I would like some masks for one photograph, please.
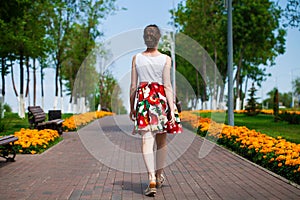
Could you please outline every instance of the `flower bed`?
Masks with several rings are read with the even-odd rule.
[[[193,127],[198,128],[198,134],[209,139],[210,138],[217,140],[218,143],[236,152],[242,156],[294,182],[300,184],[300,144],[289,142],[280,137],[274,138],[261,133],[254,130],[250,130],[243,126],[231,126],[214,122],[208,118],[203,118],[195,116],[191,113],[181,113],[182,120],[191,122]]]
[[[35,154],[44,152],[47,149],[61,141],[62,139],[56,130],[46,129],[38,131],[37,129],[26,129],[22,128],[21,130],[14,133],[15,136],[17,136],[19,140],[15,142],[13,148],[17,153],[30,154]],[[64,120],[63,125],[64,131],[72,131],[87,124],[95,119],[114,114],[110,112],[101,111],[99,112],[90,112],[82,114],[77,115],[73,115],[73,116]]]
[[[101,118],[105,116],[109,116],[114,114],[113,113],[104,111],[98,111],[94,112],[89,112],[81,114],[74,115],[66,119],[65,120],[63,123],[63,127],[64,131],[68,132],[69,131],[75,131],[76,129],[81,127],[87,124],[96,119]]]
[[[16,151],[17,152],[27,154],[32,154],[41,153],[61,140],[57,131],[55,130],[48,129],[40,130],[41,131],[34,129],[25,129],[23,128],[19,131],[14,133],[14,135],[18,137],[20,139],[18,141],[14,142],[14,147],[13,147]]]
[[[295,114],[300,115],[300,111],[285,111],[279,110],[279,114],[281,114],[285,112],[291,114]],[[274,114],[273,110],[266,110],[264,109],[259,112],[263,114],[268,114],[273,115]]]

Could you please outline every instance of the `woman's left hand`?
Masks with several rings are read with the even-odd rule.
[[[173,111],[171,111],[170,115],[171,113],[171,119],[169,121],[171,125],[174,125],[175,123],[175,115]]]
[[[136,119],[136,110],[131,110],[129,116],[132,121],[135,121]]]

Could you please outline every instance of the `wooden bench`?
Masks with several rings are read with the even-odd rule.
[[[6,159],[6,161],[14,161],[14,159],[16,155],[16,153],[13,148],[13,143],[18,140],[18,137],[16,137],[12,135],[8,136],[5,136],[0,138],[0,156]],[[11,157],[8,155],[12,154],[12,156]]]
[[[32,129],[32,127],[38,129],[38,130],[49,129],[57,130],[60,135],[64,132],[63,131],[62,124],[64,120],[62,119],[55,119],[47,121],[46,120],[46,115],[42,108],[39,106],[29,106],[28,109],[28,120],[31,126]]]

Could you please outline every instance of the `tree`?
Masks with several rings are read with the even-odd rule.
[[[263,73],[265,69],[259,69],[259,66],[265,66],[267,65],[272,66],[277,55],[284,53],[285,49],[285,38],[286,31],[280,27],[279,21],[282,16],[281,11],[275,3],[269,0],[255,1],[240,0],[238,1],[233,1],[233,25],[234,57],[234,63],[236,67],[236,73],[235,77],[236,87],[236,93],[237,101],[241,100],[242,92],[242,85],[245,74],[253,74],[249,78],[256,82],[261,82],[266,75]],[[241,105],[238,101],[236,105]],[[239,107],[235,109],[241,109]]]
[[[54,48],[52,53],[56,71],[55,82],[55,92],[56,100],[58,97],[59,87],[60,85],[60,95],[62,99],[62,81],[64,78],[67,82],[66,84],[69,90],[69,93],[72,93],[72,84],[74,84],[77,71],[83,61],[88,55],[95,44],[95,40],[102,35],[99,28],[100,21],[116,9],[114,4],[115,0],[104,1],[98,0],[77,1],[71,0],[53,0],[53,4],[52,21],[49,32],[52,40]],[[66,67],[73,67],[71,76],[68,73],[70,69],[62,69]],[[54,103],[54,107],[56,107],[57,99]],[[70,64],[70,60],[72,60],[72,64]]]
[[[289,26],[293,28],[298,28],[300,31],[300,0],[287,0],[287,2],[285,10],[285,17],[287,21],[286,24],[286,26]]]
[[[280,93],[280,91],[278,95],[279,97],[279,105],[283,106],[287,108],[290,108],[291,106],[292,98],[292,94],[291,92],[285,93]],[[264,99],[262,103],[264,107],[269,108],[273,108],[274,106],[274,102],[273,98],[276,90],[276,88],[273,88],[272,90],[267,93],[268,97],[269,98]]]
[[[101,74],[100,73],[98,89],[96,95],[96,102],[99,102],[101,109],[107,110],[107,109],[114,112],[119,114],[123,114],[127,113],[126,109],[123,104],[124,103],[120,96],[121,94],[121,89],[116,79],[112,76],[110,72],[106,71],[105,73]]]
[[[34,59],[45,54],[47,50],[47,40],[45,40],[46,28],[45,24],[48,24],[48,19],[44,17],[45,15],[45,7],[47,7],[47,1],[38,0],[33,2],[25,0],[14,0],[10,1],[1,2],[2,4],[1,8],[3,8],[1,16],[1,32],[4,36],[1,39],[1,46],[5,44],[5,47],[1,48],[1,57],[7,60],[15,59],[19,61],[20,75],[20,82],[19,95],[15,90],[17,98],[19,96],[19,114],[21,117],[25,117],[25,110],[24,95],[25,93],[25,98],[29,92],[29,70],[30,66],[29,62],[30,58]],[[26,65],[27,77],[26,92],[24,93],[24,64]],[[6,65],[4,61],[3,65]]]
[[[275,90],[273,100],[274,105],[273,103],[273,105],[274,121],[277,122],[279,121],[279,93],[277,88],[275,88]]]
[[[225,7],[223,7],[223,1],[219,0],[209,1],[187,0],[189,1],[179,3],[177,9],[171,11],[175,25],[179,30],[181,32],[187,35],[198,42],[208,53],[213,59],[216,65],[210,66],[205,51],[198,53],[202,58],[199,58],[199,62],[197,65],[198,70],[194,69],[192,65],[183,60],[179,65],[177,60],[178,71],[186,77],[195,90],[197,101],[200,96],[203,105],[209,99],[208,94],[210,92],[213,102],[217,97],[218,87],[225,79],[217,81],[216,70],[225,73],[226,69],[226,59],[224,59],[226,55],[226,34],[223,32],[226,16],[224,15]],[[186,46],[185,51],[193,51],[194,49]],[[224,86],[222,86],[221,91],[224,91]],[[196,53],[194,52],[190,52],[191,55]],[[226,74],[223,74],[226,78]],[[196,76],[191,76],[192,74]]]
[[[251,1],[245,0],[238,1],[233,1],[233,20],[234,62],[236,69],[235,79],[236,87],[236,91],[235,95],[237,100],[238,109],[240,109],[240,100],[242,99],[243,87],[243,82],[247,79],[255,81],[258,85],[268,76],[264,66],[270,66],[274,64],[274,60],[277,55],[285,53],[285,37],[286,31],[280,27],[280,20],[282,16],[282,12],[278,6],[270,0]],[[226,17],[227,13],[223,4],[224,1],[218,0],[211,1],[205,0],[188,0],[183,3],[179,3],[177,8],[174,12],[173,20],[179,31],[191,37],[201,44],[213,59],[219,71],[223,77],[223,80],[215,80],[215,75],[209,76],[213,79],[202,80],[204,88],[200,94],[205,97],[207,91],[211,94],[212,99],[216,98],[216,93],[218,82],[225,81],[227,76],[226,31],[227,22]],[[204,62],[201,66],[204,76],[206,69]],[[223,87],[220,91],[224,91]]]
[[[11,18],[17,17],[17,13],[11,8],[16,5],[16,1],[1,1],[0,4],[0,51],[1,67],[2,91],[3,103],[5,100],[6,89],[5,76],[10,73],[9,72],[10,67],[12,71],[12,60],[15,60],[14,56],[12,56],[13,48],[10,42],[12,38],[13,34],[12,30],[9,25]],[[17,97],[18,95],[15,85],[13,83],[13,88],[15,89],[16,95]],[[11,62],[9,66],[8,62],[11,61]]]
[[[260,106],[258,104],[257,99],[259,98],[255,97],[257,89],[255,88],[254,83],[252,83],[252,87],[249,90],[249,99],[247,99],[247,105],[245,110],[247,111],[247,115],[252,116],[257,116],[255,115],[259,114],[260,110]]]
[[[59,92],[59,81],[61,78],[61,66],[65,59],[66,59],[65,50],[67,47],[67,40],[70,27],[71,29],[72,22],[76,21],[76,1],[72,0],[52,0],[51,5],[49,9],[49,14],[51,22],[48,27],[48,32],[50,40],[51,38],[53,48],[51,52],[52,59],[50,60],[54,62],[55,70],[55,96],[53,108],[56,109],[58,100]],[[62,90],[61,92],[61,99],[62,97]],[[63,107],[60,109],[63,110]]]
[[[295,97],[298,97],[298,106],[300,106],[300,77],[296,78],[295,81],[294,79],[292,83],[293,87],[293,91],[292,91]]]

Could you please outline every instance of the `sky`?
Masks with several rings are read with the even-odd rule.
[[[156,24],[163,29],[172,29],[172,25],[169,25],[171,15],[169,11],[174,5],[176,6],[180,0],[125,0],[118,0],[117,4],[119,8],[123,7],[127,9],[118,11],[113,15],[107,17],[107,19],[101,24],[101,30],[104,34],[102,41],[106,41],[130,31],[143,29],[147,24]],[[268,92],[277,86],[281,93],[291,91],[292,86],[291,83],[292,78],[300,77],[300,63],[298,59],[300,50],[300,31],[295,29],[288,29],[286,40],[286,53],[277,57],[274,66],[268,68],[267,72],[273,74],[262,85],[257,94],[262,99],[266,98],[266,93]],[[116,59],[113,65],[109,66],[114,75],[118,80],[122,88],[124,88],[122,95],[124,98],[125,104],[128,103],[128,92],[130,81],[130,77],[131,59],[135,52],[130,51]],[[54,89],[54,69],[47,69],[45,80],[45,110],[53,109]],[[12,107],[15,112],[18,108],[17,99],[13,93],[10,76],[6,77],[7,89],[6,102]],[[64,99],[64,109],[67,110],[69,97]],[[16,69],[15,76],[17,88],[19,90],[17,77],[19,77],[18,71]],[[40,100],[38,99],[37,104],[40,105]],[[32,96],[30,98],[32,102]]]

